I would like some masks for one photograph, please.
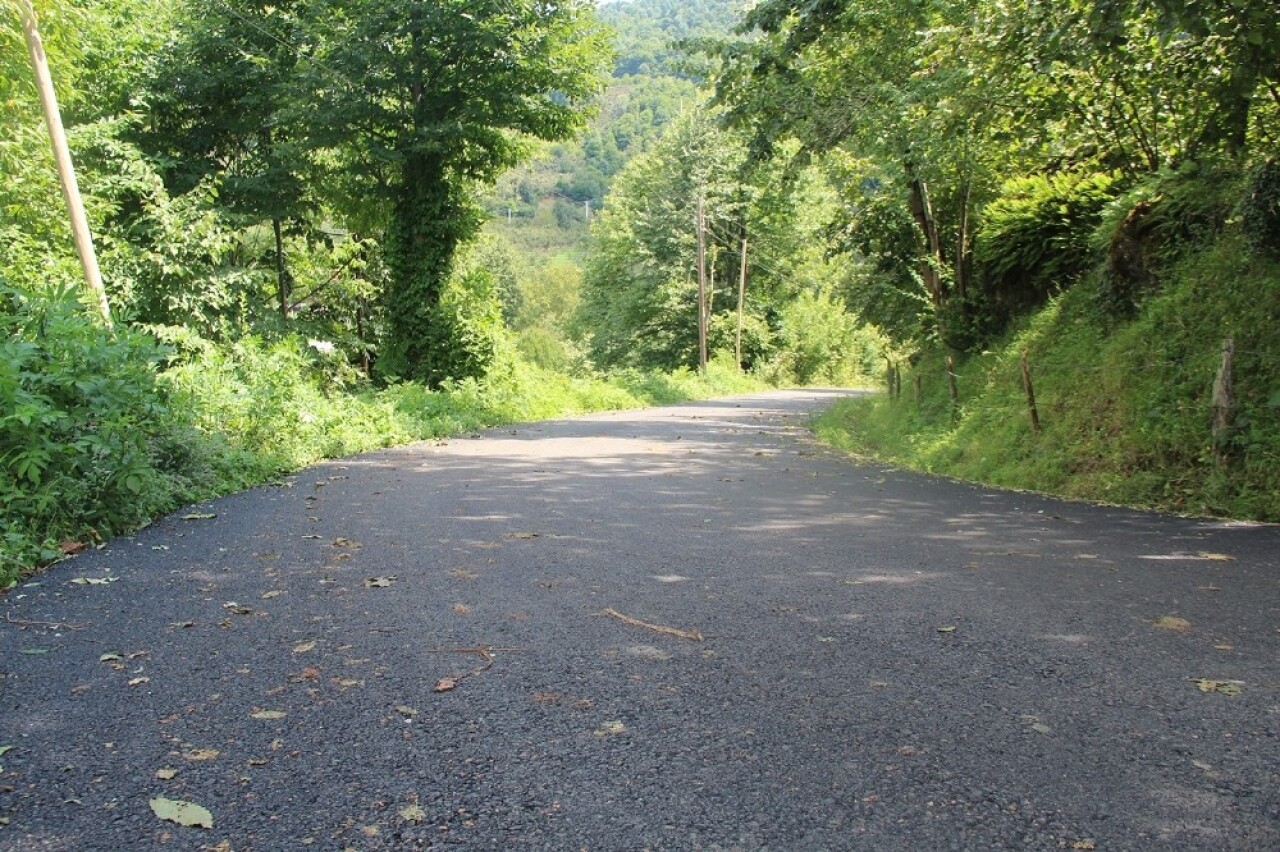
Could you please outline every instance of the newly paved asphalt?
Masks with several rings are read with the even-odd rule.
[[[531,425],[332,462],[267,487],[182,511],[133,536],[60,564],[0,600],[0,850],[774,849],[779,850],[1280,849],[1280,529],[1072,504],[858,465],[815,444],[805,425],[837,392],[779,393]],[[156,797],[196,802],[212,813],[211,829],[161,822],[148,805]]]

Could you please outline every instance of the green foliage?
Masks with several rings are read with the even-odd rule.
[[[820,434],[834,443],[920,469],[1010,487],[1052,491],[1073,497],[1203,514],[1216,514],[1280,521],[1280,395],[1274,365],[1280,357],[1280,302],[1276,298],[1280,264],[1245,251],[1240,231],[1229,227],[1207,245],[1160,265],[1161,283],[1128,322],[1098,315],[1089,286],[1080,285],[1052,301],[983,353],[970,355],[958,365],[959,413],[953,422],[948,396],[943,351],[930,349],[914,366],[926,395],[918,408],[909,392],[897,402],[882,398],[853,402],[834,411],[819,424]],[[1224,443],[1213,441],[1212,389],[1224,335],[1234,339],[1236,411],[1233,429]],[[1043,432],[1031,432],[1018,363],[1022,350],[1029,352]]]
[[[1252,175],[1249,191],[1242,208],[1242,223],[1246,239],[1253,250],[1276,259],[1280,259],[1280,160],[1272,158],[1257,167]]]
[[[998,197],[984,208],[982,226],[976,237],[974,256],[976,268],[988,299],[1007,316],[1042,304],[1049,296],[1077,282],[1094,263],[1089,243],[1100,221],[1104,207],[1116,196],[1116,176],[1103,173],[1062,173],[1018,178],[1005,183]]]
[[[1102,302],[1125,315],[1131,315],[1138,302],[1159,284],[1158,269],[1186,252],[1211,243],[1220,233],[1237,207],[1241,192],[1242,174],[1229,164],[1192,163],[1175,170],[1164,170],[1147,177],[1107,207],[1093,238],[1094,245],[1106,252],[1106,264],[1102,271]]]
[[[55,556],[54,545],[60,538],[84,533],[103,539],[144,521],[168,506],[180,486],[164,463],[162,447],[175,441],[180,428],[170,413],[163,388],[157,382],[156,369],[164,353],[144,336],[124,329],[113,336],[87,316],[70,291],[46,296],[7,287],[0,288],[0,525],[8,531],[0,547],[0,581],[11,580],[19,566]]]
[[[851,385],[868,380],[879,371],[886,343],[880,335],[862,323],[827,291],[801,293],[781,308],[776,342],[771,359],[763,367],[762,374],[772,382],[783,384],[805,384]]]

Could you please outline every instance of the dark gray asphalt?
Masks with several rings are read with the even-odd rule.
[[[815,445],[804,424],[835,392],[789,392],[534,425],[323,464],[292,479],[179,513],[132,537],[61,564],[0,600],[0,747],[0,850],[815,849],[1280,849],[1280,528],[1157,516],[989,490],[852,463]],[[195,802],[212,811],[212,830],[159,822],[147,804],[156,795]],[[600,615],[607,608],[644,622],[704,634],[700,642]],[[467,674],[451,692],[432,691],[439,679]]]

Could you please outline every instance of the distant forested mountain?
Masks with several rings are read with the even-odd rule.
[[[681,74],[681,52],[673,46],[675,42],[685,39],[724,35],[734,28],[740,20],[744,10],[753,4],[743,0],[623,0],[600,6],[598,17],[616,31],[618,56],[614,76]]]

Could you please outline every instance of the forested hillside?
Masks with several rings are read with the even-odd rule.
[[[547,4],[529,0],[181,0],[5,0],[0,10],[0,515],[5,576],[138,524],[185,501],[266,480],[316,458],[516,418],[771,383],[884,381],[891,393],[832,415],[832,438],[936,470],[1092,497],[1272,519],[1280,517],[1280,21],[1261,0],[1128,0],[1112,3],[723,0]],[[37,19],[105,283],[109,320],[85,294],[23,34]]]

